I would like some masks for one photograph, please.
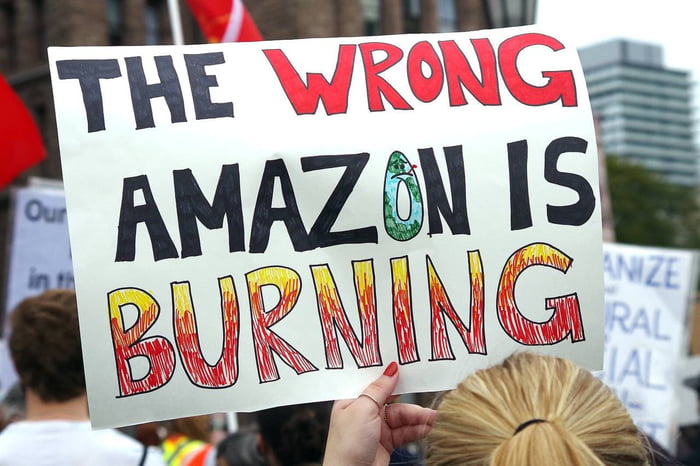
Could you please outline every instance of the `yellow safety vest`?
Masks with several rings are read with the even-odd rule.
[[[194,440],[180,434],[174,434],[165,439],[162,445],[164,462],[165,462],[167,466],[185,466],[184,460],[189,455],[196,451],[207,447],[208,444],[199,440]]]

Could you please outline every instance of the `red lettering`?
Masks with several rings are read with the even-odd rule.
[[[411,299],[411,287],[410,276],[408,266],[408,256],[391,259],[393,308],[394,322],[399,360],[400,364],[406,364],[418,361],[419,357],[417,347]]]
[[[563,107],[577,106],[576,84],[572,70],[548,70],[540,72],[546,84],[538,86],[525,81],[520,73],[517,60],[522,51],[533,46],[544,46],[557,53],[565,47],[557,40],[544,34],[526,33],[508,38],[499,45],[497,58],[492,44],[488,38],[470,39],[479,68],[478,75],[461,48],[454,40],[439,41],[440,57],[433,45],[425,40],[415,43],[407,54],[406,63],[407,83],[415,98],[424,103],[434,102],[440,95],[446,79],[450,106],[462,106],[469,103],[465,90],[484,106],[502,105],[499,86],[499,70],[504,83],[515,99],[525,105],[540,106],[560,101]],[[316,113],[321,101],[328,115],[347,113],[356,50],[359,46],[364,71],[368,108],[371,112],[384,111],[386,103],[397,110],[413,110],[412,106],[382,74],[402,61],[404,53],[400,47],[384,42],[369,42],[356,45],[340,44],[333,77],[330,81],[321,73],[306,73],[306,83],[280,48],[263,50],[296,113],[300,115]]]
[[[372,261],[354,261],[353,266],[356,296],[361,329],[362,342],[358,338],[349,322],[332,275],[327,265],[310,266],[316,291],[316,297],[322,328],[327,365],[328,369],[336,369],[344,367],[339,347],[336,329],[339,329],[341,334],[351,353],[358,367],[367,367],[381,365],[381,359],[379,350],[376,302]]]
[[[545,307],[554,311],[552,315],[548,321],[540,323],[532,321],[522,315],[515,301],[515,285],[519,276],[528,268],[534,266],[547,266],[566,273],[571,265],[572,259],[561,251],[552,246],[545,243],[534,243],[518,250],[511,256],[504,267],[499,284],[497,300],[497,313],[501,325],[508,335],[516,341],[525,345],[551,345],[559,342],[571,335],[572,342],[585,340],[578,298],[576,293],[560,297],[550,298],[545,299]]]
[[[515,99],[526,105],[537,106],[549,104],[560,100],[565,107],[577,105],[575,82],[571,71],[543,71],[542,76],[548,79],[548,83],[542,87],[532,85],[524,81],[518,72],[517,61],[519,53],[527,47],[538,45],[545,46],[556,52],[564,48],[563,44],[549,36],[536,33],[528,33],[509,38],[502,43],[499,48],[499,64],[504,82]]]
[[[359,45],[365,71],[368,103],[370,111],[384,111],[384,105],[382,95],[394,109],[411,110],[412,108],[390,84],[384,79],[378,75],[393,66],[401,60],[403,56],[403,52],[399,47],[386,43],[370,42]],[[374,62],[373,54],[378,51],[386,53],[386,58],[378,62]]]
[[[108,293],[110,325],[116,365],[120,396],[128,396],[155,390],[168,382],[174,373],[175,365],[175,353],[172,345],[166,338],[159,336],[141,339],[148,330],[156,321],[160,312],[160,307],[153,297],[145,291],[135,288],[121,288]],[[138,356],[146,357],[148,361],[148,373],[144,376],[134,380],[129,361]],[[127,331],[125,327],[122,309],[127,306],[134,306],[137,312],[136,322]]]
[[[426,255],[428,274],[431,316],[432,360],[455,359],[446,331],[444,315],[446,314],[459,333],[469,353],[486,354],[486,349],[484,323],[484,307],[483,268],[480,254],[478,250],[468,252],[470,283],[470,328],[466,327],[455,310],[429,257]]]
[[[251,312],[254,342],[257,365],[260,382],[269,382],[279,379],[279,374],[273,356],[273,351],[279,355],[283,361],[299,374],[318,370],[313,364],[287,342],[269,328],[285,317],[292,310],[299,298],[301,283],[299,275],[291,269],[284,267],[274,266],[258,269],[246,274]],[[262,286],[275,286],[281,294],[278,303],[269,311],[265,310],[262,293]]]
[[[414,95],[423,102],[430,102],[436,99],[439,95],[443,86],[443,75],[442,64],[437,54],[430,43],[426,41],[421,41],[414,45],[409,52],[407,60],[407,66],[409,85]],[[425,63],[430,70],[430,75],[425,77],[422,66]]]
[[[477,55],[480,68],[481,81],[477,78],[470,64],[455,41],[440,41],[439,44],[445,65],[450,103],[451,106],[459,106],[468,104],[462,88],[466,88],[482,105],[501,105],[495,55],[492,45],[488,39],[472,39],[471,42]]]
[[[208,388],[222,388],[235,385],[238,375],[238,366],[239,312],[238,303],[232,277],[228,276],[219,279],[219,285],[221,297],[222,324],[223,328],[223,345],[221,355],[214,365],[209,365],[203,357],[191,294],[189,282],[175,283],[171,284],[172,291],[175,338],[185,371],[192,383],[198,386]]]
[[[319,101],[322,101],[328,115],[343,113],[347,112],[348,96],[354,63],[355,51],[355,45],[340,45],[335,72],[330,83],[321,73],[307,73],[305,84],[283,51],[279,49],[262,50],[273,68],[289,100],[297,114],[315,114],[317,110]]]

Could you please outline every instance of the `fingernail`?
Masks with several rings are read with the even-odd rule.
[[[398,366],[396,362],[392,361],[386,368],[383,373],[383,375],[391,377],[395,375],[396,374],[398,370]]]

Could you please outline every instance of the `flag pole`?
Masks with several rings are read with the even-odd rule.
[[[227,412],[226,415],[227,423],[227,427],[228,433],[233,433],[237,432],[239,427],[237,419],[237,414],[234,412]]]
[[[183,45],[183,39],[182,26],[179,7],[178,0],[168,0],[168,8],[172,34],[173,40],[174,45]]]

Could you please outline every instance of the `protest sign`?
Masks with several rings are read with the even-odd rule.
[[[74,288],[64,191],[52,189],[28,187],[14,189],[13,194],[13,216],[7,284],[6,309],[11,310],[24,298],[35,295],[49,288]]]
[[[31,186],[13,190],[13,214],[9,245],[9,254],[5,308],[6,312],[5,317],[23,299],[40,293],[49,288],[74,288],[73,277],[64,192],[60,190]],[[3,342],[0,346],[0,395],[4,394],[17,379],[12,363],[7,352],[6,343],[9,330],[6,325]]]
[[[571,358],[593,370],[602,364],[603,326],[602,247],[595,136],[585,83],[576,50],[532,27],[468,33],[325,39],[175,47],[53,48],[49,51],[67,199],[91,416],[96,427],[225,410],[242,411],[315,400],[355,397],[392,359],[401,363],[400,393],[451,388],[466,374],[499,361],[515,350],[529,349]]]
[[[690,294],[694,292],[697,269],[695,252],[689,251],[611,244],[604,244],[605,295],[606,321],[604,371],[600,376],[616,393],[628,409],[636,424],[666,448],[673,448],[672,440],[674,412],[676,408],[679,364],[682,356]]]

